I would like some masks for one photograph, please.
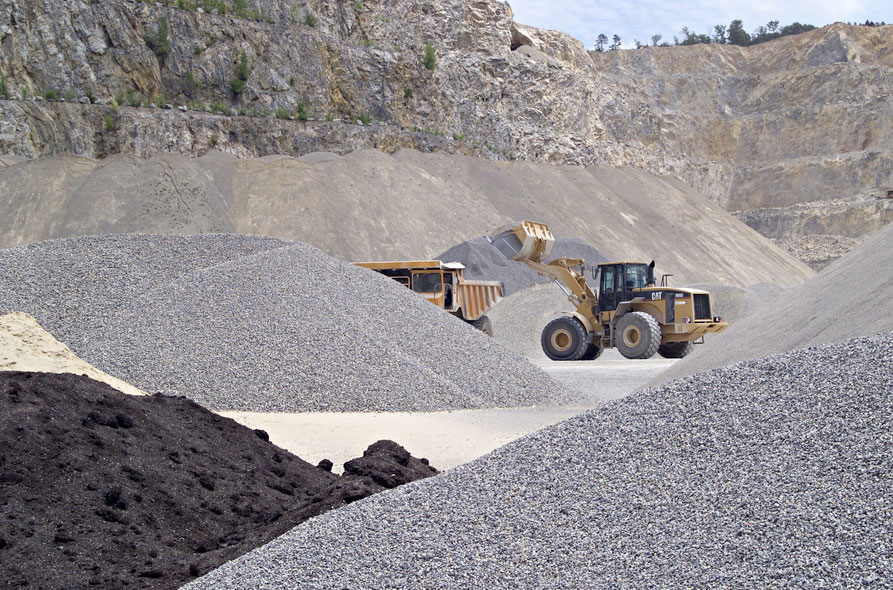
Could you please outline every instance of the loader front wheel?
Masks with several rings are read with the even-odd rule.
[[[664,358],[683,358],[690,353],[693,348],[693,342],[669,342],[660,345],[657,352]]]
[[[541,344],[544,352],[549,359],[560,361],[566,361],[579,360],[587,349],[586,338],[586,330],[580,321],[571,316],[561,316],[550,321],[543,330],[541,338]]]
[[[484,315],[477,319],[469,322],[472,326],[476,328],[485,334],[489,336],[493,336],[493,330],[492,323],[489,317]]]
[[[644,312],[630,312],[619,319],[616,329],[616,346],[623,356],[630,359],[648,359],[656,353],[660,344],[661,332],[658,322],[650,315]]]

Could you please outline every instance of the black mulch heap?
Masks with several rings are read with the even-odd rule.
[[[186,399],[163,396],[129,396],[82,375],[0,371],[0,587],[65,588],[173,588],[263,544],[310,517],[388,488],[435,474],[436,470],[392,441],[380,441],[345,466],[345,476],[332,475],[330,461],[314,466],[269,442],[265,432],[252,430],[211,412]]]

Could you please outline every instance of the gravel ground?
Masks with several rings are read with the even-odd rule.
[[[592,588],[893,587],[893,457],[890,448],[893,425],[893,333],[802,350],[711,371],[635,394],[533,434],[432,479],[407,485],[311,520],[266,545],[190,584],[187,588]]]
[[[18,310],[33,314],[41,324],[86,361],[147,391],[186,396],[211,409],[255,411],[414,411],[572,403],[570,392],[554,383],[545,373],[492,339],[379,274],[334,259],[302,243],[234,235],[168,236],[117,235],[53,241],[0,251],[0,312]]]

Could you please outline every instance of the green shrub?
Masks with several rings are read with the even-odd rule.
[[[217,135],[215,134],[211,134],[209,138],[209,143],[211,147],[216,147],[218,144],[219,139]]]
[[[312,13],[308,12],[304,14],[303,23],[310,27],[315,27],[317,23],[316,17]]]
[[[359,12],[363,10],[363,5],[361,1],[357,0],[354,5],[355,10]]]
[[[413,90],[411,87],[407,86],[404,89],[404,98],[409,99],[413,97]]]
[[[115,119],[110,115],[106,115],[104,118],[104,125],[106,131],[114,131],[117,127],[117,123]]]
[[[233,0],[233,11],[238,17],[243,18],[248,18],[248,0]]]
[[[367,125],[371,122],[371,119],[369,115],[365,113],[364,113],[357,115],[356,119],[360,121],[362,124]]]
[[[422,64],[428,69],[432,71],[436,69],[436,56],[434,47],[428,42],[425,47],[424,54],[422,58]]]
[[[227,110],[227,106],[221,101],[217,101],[211,105],[212,112],[224,114]]]
[[[77,100],[77,94],[74,90],[70,89],[67,89],[63,94],[63,98],[68,102],[73,102]]]
[[[464,141],[465,137],[466,136],[462,133],[454,133],[453,135],[453,139],[457,141]]]
[[[52,90],[47,90],[44,94],[44,98],[48,101],[53,101],[57,99],[57,95],[55,91],[55,90],[50,89]]]
[[[239,95],[243,93],[245,89],[245,82],[238,78],[234,78],[231,82],[231,89],[235,95]]]
[[[309,111],[307,106],[305,102],[301,101],[298,106],[297,117],[299,120],[306,121],[309,117]]]
[[[170,53],[169,26],[166,17],[160,16],[154,30],[147,30],[144,37],[145,41],[148,46],[159,59],[163,66],[166,58]]]
[[[243,50],[240,57],[240,62],[237,68],[237,77],[244,82],[247,81],[250,75],[251,71],[246,52]]]
[[[7,99],[9,98],[9,92],[5,75],[0,71],[0,97]]]
[[[291,119],[293,118],[292,114],[290,110],[284,107],[281,107],[276,110],[276,118],[281,119]]]

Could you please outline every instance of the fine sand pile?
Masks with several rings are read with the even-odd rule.
[[[0,316],[0,371],[26,371],[81,374],[105,383],[124,393],[136,395],[145,393],[125,382],[97,369],[76,356],[70,349],[44,330],[33,317],[20,311]]]
[[[67,374],[0,372],[0,496],[4,508],[0,526],[0,577],[5,587],[66,588],[172,588],[269,540],[310,517],[397,485],[436,473],[434,469],[388,440],[374,444],[364,455],[345,464],[345,475],[340,477],[323,468],[313,466],[268,442],[265,432],[254,431],[208,411],[183,398],[125,395],[89,378]]]
[[[416,411],[570,403],[571,392],[555,384],[546,374],[500,344],[382,275],[336,260],[307,245],[280,240],[231,235],[173,236],[116,235],[51,241],[0,251],[0,307],[28,312],[84,359],[146,391],[186,396],[212,409],[255,411]]]
[[[539,431],[435,478],[384,493],[309,521],[262,547],[192,583],[187,588],[315,589],[418,588],[614,588],[891,587],[891,536],[893,532],[893,455],[888,451],[893,420],[893,335],[889,334],[775,356],[711,371],[655,389],[646,390]]]
[[[844,257],[834,262],[808,282],[790,289],[767,305],[761,307],[722,333],[710,339],[709,346],[697,347],[694,352],[657,377],[651,384],[658,384],[703,370],[811,345],[840,342],[850,338],[893,330],[893,298],[890,294],[890,286],[893,282],[893,223],[864,242]]]
[[[473,240],[467,241],[452,247],[435,258],[447,262],[462,262],[466,267],[465,276],[470,279],[503,281],[505,289],[505,294],[509,295],[534,284],[549,281],[522,263],[509,260],[482,236]],[[557,258],[583,258],[588,268],[592,268],[600,262],[606,261],[606,257],[582,240],[570,238],[556,240],[547,261]]]

